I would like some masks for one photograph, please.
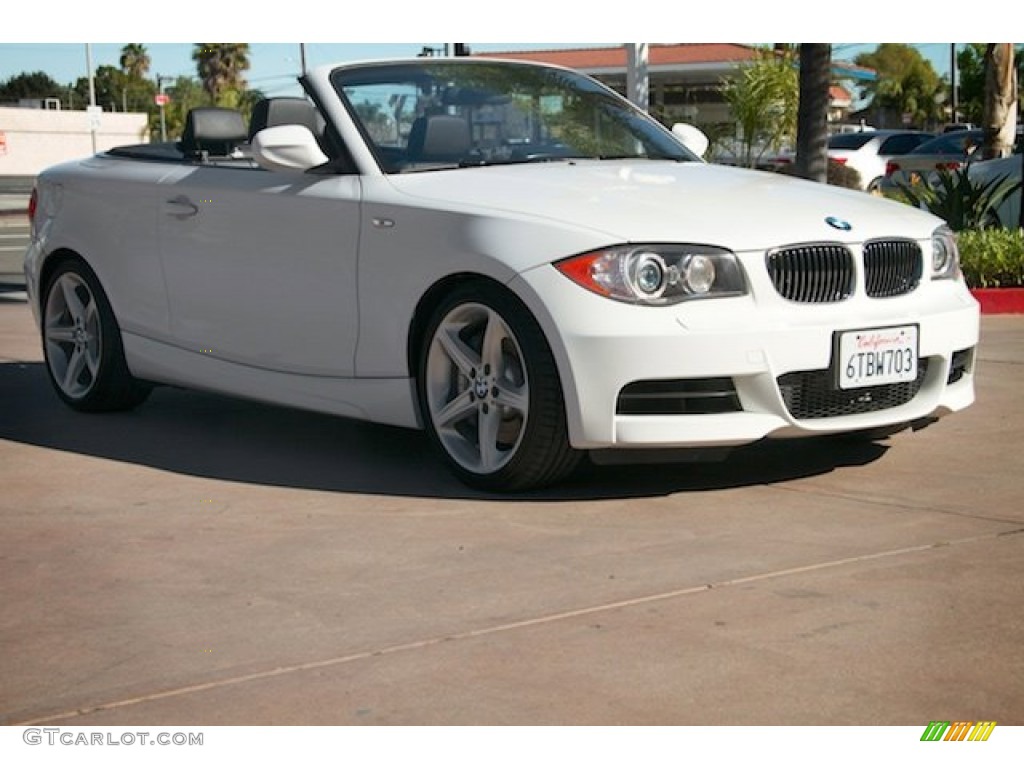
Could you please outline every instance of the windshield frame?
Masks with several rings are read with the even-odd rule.
[[[387,175],[445,169],[483,167],[515,163],[613,159],[666,160],[673,162],[703,162],[666,128],[600,82],[573,70],[535,63],[479,58],[425,58],[336,68],[329,75],[330,84],[380,170]],[[561,141],[551,142],[534,153],[518,151],[514,143],[487,147],[480,139],[485,124],[474,117],[474,110],[500,107],[526,121],[542,122],[545,114],[563,121],[560,130],[580,132],[583,138],[606,148],[612,146],[610,138],[601,138],[599,128],[587,135],[588,126],[571,121],[570,108],[555,112],[532,111],[528,114],[520,108],[526,98],[551,104],[572,103],[572,111],[591,110],[593,120],[619,132],[619,138],[634,145],[636,152],[590,150]],[[416,119],[426,116],[426,109],[440,110],[428,116],[464,117],[470,134],[471,148],[464,158],[422,162],[410,157],[408,140],[413,129],[406,115],[383,116],[392,123],[385,128],[398,142],[392,145],[375,138],[368,120],[377,120],[376,131],[381,132],[381,105],[358,100],[362,92],[377,86],[393,86],[396,93],[399,84],[408,84],[406,95],[414,95]],[[499,134],[511,123],[505,122],[496,130]],[[387,107],[395,109],[395,98],[390,99]],[[520,143],[518,149],[530,148],[529,143]],[[421,94],[412,93],[414,84]]]

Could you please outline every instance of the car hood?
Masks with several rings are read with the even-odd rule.
[[[693,162],[581,160],[434,171],[390,177],[395,189],[424,206],[541,219],[602,233],[609,242],[692,242],[722,246],[735,251],[762,250],[792,243],[815,241],[859,242],[880,237],[908,237],[925,240],[942,221],[907,205],[848,190],[770,173]]]

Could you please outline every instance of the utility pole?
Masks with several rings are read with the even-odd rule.
[[[630,43],[625,45],[627,54],[627,98],[637,107],[646,112],[649,108],[648,43]]]
[[[92,151],[95,155],[97,148],[96,129],[97,131],[95,112],[96,111],[94,73],[92,64],[91,43],[86,43],[86,59],[89,88],[89,109],[88,107],[91,139]]]

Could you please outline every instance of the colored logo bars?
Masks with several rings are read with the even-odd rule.
[[[931,721],[921,737],[920,741],[987,741],[996,725],[995,721],[984,721],[980,722],[962,721],[951,722],[947,721]]]

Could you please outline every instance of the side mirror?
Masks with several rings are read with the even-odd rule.
[[[698,128],[688,123],[676,123],[672,126],[671,131],[682,144],[688,149],[702,158],[709,145],[710,141],[706,134]]]
[[[321,150],[313,134],[305,125],[282,125],[266,128],[256,133],[251,142],[253,156],[259,165],[267,170],[291,173],[301,173],[311,168],[327,163],[329,159]]]

